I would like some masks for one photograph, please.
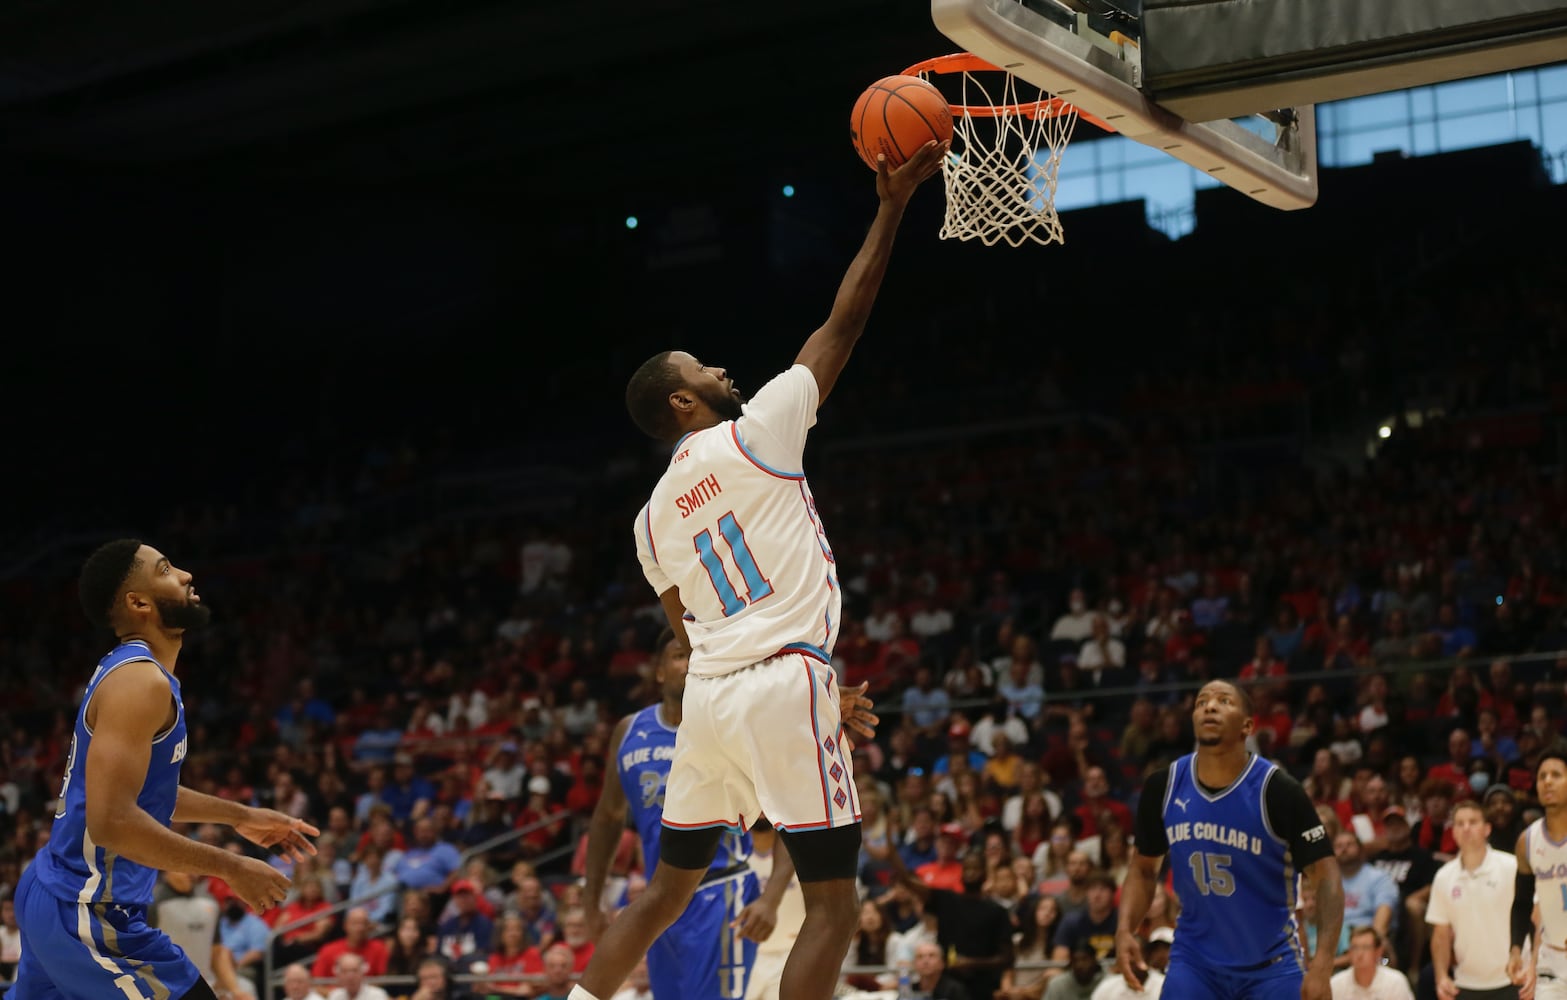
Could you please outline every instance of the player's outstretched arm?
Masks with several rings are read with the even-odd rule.
[[[1303,870],[1302,893],[1314,893],[1318,933],[1315,953],[1310,956],[1302,995],[1305,1000],[1327,1000],[1330,995],[1329,981],[1334,971],[1335,951],[1341,935],[1344,915],[1344,894],[1341,874],[1336,857],[1330,854],[1306,866]]]
[[[588,826],[583,901],[591,933],[595,940],[609,921],[601,906],[602,896],[610,865],[625,828],[629,807],[620,778],[617,757],[632,717],[626,716],[620,720],[611,734],[606,755],[603,787]]]
[[[97,846],[148,867],[197,875],[216,875],[224,879],[251,907],[262,910],[282,900],[288,890],[288,878],[263,863],[178,835],[141,808],[137,800],[145,781],[157,734],[167,719],[171,703],[171,688],[157,664],[145,660],[121,666],[101,681],[92,696],[96,715],[84,765],[87,834]]]
[[[818,407],[826,401],[866,324],[884,277],[897,230],[908,201],[919,185],[937,172],[949,145],[930,141],[896,170],[890,169],[884,157],[879,159],[877,184],[880,206],[863,244],[844,276],[826,322],[810,336],[795,361],[811,369],[819,389]]]
[[[202,793],[182,786],[177,791],[176,803],[172,818],[175,822],[198,823],[219,823],[231,826],[244,838],[260,846],[273,849],[297,862],[316,854],[317,850],[309,838],[320,835],[319,829],[309,823],[276,810],[256,808]]]

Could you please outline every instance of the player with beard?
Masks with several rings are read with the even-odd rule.
[[[1198,749],[1148,777],[1140,796],[1132,861],[1124,883],[1116,945],[1118,970],[1134,989],[1146,968],[1136,933],[1151,905],[1163,855],[1168,854],[1175,892],[1182,904],[1161,996],[1171,1000],[1329,1000],[1334,951],[1343,922],[1344,892],[1332,844],[1305,790],[1283,770],[1246,749],[1254,714],[1248,692],[1230,681],[1214,680],[1201,687],[1192,711]],[[1300,951],[1295,915],[1297,871],[1303,878],[1303,892],[1315,895],[1319,944],[1308,968]]]
[[[806,437],[867,324],[906,206],[916,189],[939,170],[945,146],[931,141],[894,171],[883,156],[877,170],[878,211],[859,251],[849,266],[825,322],[806,339],[793,364],[746,401],[722,367],[705,365],[686,352],[664,351],[643,362],[627,384],[626,407],[640,429],[669,448],[670,462],[632,526],[643,575],[659,597],[670,626],[690,655],[683,713],[668,777],[658,862],[646,889],[606,931],[572,995],[573,1000],[604,1000],[619,987],[656,937],[677,920],[710,868],[726,830],[738,834],[764,814],[779,832],[800,880],[806,915],[780,981],[784,1000],[825,1000],[832,995],[858,919],[857,869],[861,819],[831,655],[841,624],[842,599],[833,555],[802,469]]]
[[[169,829],[171,822],[228,824],[249,841],[301,859],[316,852],[307,837],[320,834],[314,827],[277,811],[252,808],[180,787],[178,778],[186,752],[186,721],[174,667],[186,633],[204,627],[211,614],[194,589],[191,574],[172,565],[162,553],[132,538],[105,543],[86,560],[77,585],[83,609],[95,627],[110,629],[119,643],[101,660],[87,684],[78,713],[51,837],[18,882],[16,898],[23,952],[10,1000],[84,1000],[111,997],[133,1000],[213,1000],[214,994],[195,966],[165,933],[149,927],[146,919],[158,870],[221,877],[242,900],[260,912],[280,902],[289,890],[289,879],[265,862],[183,837]]]

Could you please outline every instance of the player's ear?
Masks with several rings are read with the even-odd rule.
[[[682,413],[688,413],[693,411],[697,404],[694,395],[685,390],[680,390],[670,394],[669,399],[670,405]]]
[[[138,591],[130,590],[125,593],[120,603],[123,610],[133,614],[143,614],[151,610],[152,602],[150,598]]]

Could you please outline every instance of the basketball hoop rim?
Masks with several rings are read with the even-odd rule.
[[[1062,98],[1051,96],[1036,102],[990,105],[949,104],[953,117],[967,116],[972,118],[999,117],[1006,115],[1035,118],[1053,118],[1075,112],[1080,119],[1111,133],[1117,131],[1100,119],[1083,111]],[[927,72],[939,75],[961,73],[986,72],[1007,73],[1011,75],[1009,71],[969,52],[959,52],[923,60],[905,69],[903,75],[920,76]]]

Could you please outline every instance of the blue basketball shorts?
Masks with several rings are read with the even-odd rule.
[[[655,1000],[743,1000],[756,953],[756,943],[742,938],[732,925],[746,905],[760,897],[759,882],[754,872],[746,872],[699,886],[686,910],[650,947],[647,957],[650,985]]]
[[[1303,972],[1294,956],[1284,956],[1260,967],[1244,969],[1214,966],[1194,960],[1190,955],[1178,955],[1172,950],[1160,996],[1162,1000],[1300,1000]]]
[[[130,904],[83,904],[59,899],[37,884],[30,867],[20,878],[14,902],[23,945],[15,982],[5,1000],[179,1000],[200,980],[199,970],[166,934],[146,924],[146,906]]]

